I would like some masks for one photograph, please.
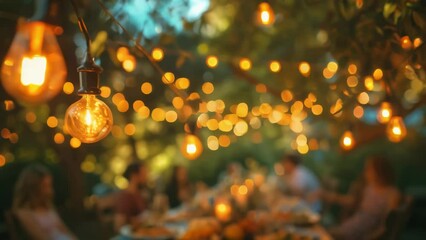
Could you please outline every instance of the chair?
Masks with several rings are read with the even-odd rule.
[[[384,232],[378,239],[383,240],[395,240],[399,239],[399,237],[402,231],[406,225],[410,216],[413,202],[413,197],[411,196],[405,196],[400,206],[396,209],[390,212],[386,220],[385,224],[385,228],[386,228]]]

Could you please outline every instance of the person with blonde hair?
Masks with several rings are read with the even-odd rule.
[[[23,228],[30,239],[41,240],[67,240],[76,239],[74,235],[67,228],[58,215],[53,205],[52,201],[54,193],[52,185],[52,178],[50,172],[44,167],[40,165],[34,165],[24,169],[20,175],[15,187],[13,202],[13,207],[12,211],[17,218]]]

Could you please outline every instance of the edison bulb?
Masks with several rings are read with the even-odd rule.
[[[351,131],[345,131],[340,140],[340,144],[343,149],[346,150],[350,150],[355,146],[355,142],[353,134]]]
[[[11,46],[3,62],[2,69],[2,83],[8,94],[21,101],[31,104],[36,104],[48,101],[57,95],[62,89],[66,76],[66,67],[64,59],[51,26],[41,22],[27,22],[19,26]]]
[[[203,150],[203,148],[202,144],[200,140],[196,135],[190,134],[186,134],[183,141],[181,148],[181,153],[182,151],[183,156],[190,160],[193,160],[199,157],[201,154]]]
[[[67,130],[72,136],[77,138],[84,143],[93,143],[102,139],[108,135],[111,130],[113,123],[113,116],[109,107],[102,101],[96,98],[96,95],[90,94],[83,94],[81,99],[73,104],[67,109],[65,119],[65,126]]]
[[[381,123],[388,123],[391,118],[393,113],[391,104],[387,102],[382,102],[382,103],[377,113],[377,120]]]
[[[387,126],[386,132],[388,139],[392,142],[399,142],[404,139],[407,133],[407,131],[403,120],[402,117],[398,116],[395,116],[391,118]]]
[[[275,16],[274,12],[272,8],[268,3],[264,2],[263,2],[259,4],[257,12],[257,20],[258,24],[266,26],[272,25],[275,21]]]

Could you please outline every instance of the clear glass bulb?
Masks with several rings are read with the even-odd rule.
[[[388,124],[386,129],[386,133],[388,138],[391,142],[399,142],[405,138],[407,133],[407,131],[403,120],[402,117],[398,116],[395,116],[391,118]]]
[[[186,134],[183,141],[181,148],[181,153],[182,151],[183,156],[190,160],[193,160],[199,157],[203,151],[203,147],[201,142],[199,138],[195,135],[191,134]]]
[[[353,134],[351,131],[345,131],[340,140],[340,144],[341,146],[344,150],[348,150],[352,149],[355,145],[355,142]]]
[[[275,16],[274,12],[272,8],[268,3],[264,2],[263,2],[259,4],[257,12],[257,21],[259,25],[262,25],[267,26],[272,25],[275,21]]]
[[[96,95],[90,94],[83,94],[81,99],[68,107],[65,117],[65,126],[68,132],[74,137],[78,138],[81,142],[88,143],[93,143],[102,139],[108,135],[112,128],[113,122],[113,116],[109,107],[102,101],[96,98]]]
[[[389,122],[392,117],[393,113],[391,104],[388,102],[382,102],[382,103],[377,113],[377,118],[378,122],[383,124]]]
[[[1,71],[2,77],[2,83],[8,94],[21,101],[31,104],[36,104],[48,101],[57,95],[62,89],[66,76],[66,67],[64,59],[54,33],[52,27],[42,22],[27,22],[19,26],[11,46],[3,62]]]

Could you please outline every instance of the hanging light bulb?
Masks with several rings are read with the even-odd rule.
[[[2,69],[2,83],[6,91],[12,96],[17,99],[30,104],[36,104],[48,101],[57,95],[62,89],[66,76],[66,68],[64,59],[51,26],[39,21],[33,21],[20,24],[11,46],[3,62]]]
[[[377,119],[379,122],[380,123],[385,123],[389,122],[389,121],[392,117],[393,112],[392,107],[390,103],[385,101],[386,102],[382,102],[380,107],[377,113]]]
[[[403,120],[401,116],[393,116],[387,125],[386,133],[388,138],[391,142],[399,142],[404,139],[407,133],[407,131]]]
[[[83,94],[81,99],[71,105],[66,111],[65,124],[67,130],[73,137],[77,138],[84,143],[93,143],[102,139],[108,135],[112,128],[113,118],[110,108],[102,101],[96,98],[96,95],[90,94]]]
[[[273,24],[275,21],[275,15],[273,10],[269,3],[265,2],[263,2],[258,5],[258,9],[256,15],[257,21],[259,25],[269,26]]]
[[[355,140],[352,132],[350,131],[345,131],[340,140],[340,146],[345,150],[351,150],[355,145]]]
[[[192,134],[186,134],[183,141],[181,148],[181,153],[182,151],[183,156],[190,160],[194,160],[200,156],[203,151],[203,147],[201,142],[199,138],[196,135]]]
[[[85,37],[87,47],[85,58],[81,66],[76,69],[79,75],[80,90],[79,88],[78,93],[82,98],[68,107],[65,116],[65,128],[72,136],[84,143],[93,143],[102,139],[108,135],[112,128],[113,122],[113,116],[109,107],[102,101],[96,98],[96,95],[100,95],[101,91],[99,87],[99,76],[102,70],[100,67],[95,64],[90,52],[91,47],[89,34],[86,26],[83,20],[79,15],[78,8],[75,2],[71,1],[78,20],[79,27]]]

